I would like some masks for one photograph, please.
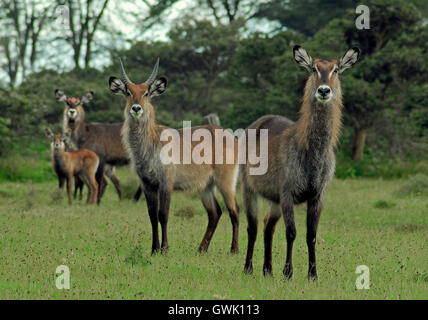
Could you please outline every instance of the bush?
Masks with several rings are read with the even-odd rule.
[[[396,204],[396,203],[385,201],[387,200],[379,200],[374,203],[374,208],[381,209],[386,209],[394,207]]]
[[[131,264],[132,266],[139,265],[143,266],[150,265],[151,261],[145,256],[142,246],[138,245],[131,252],[128,257],[125,258],[125,263]]]
[[[396,195],[401,196],[406,196],[413,195],[417,196],[422,195],[428,195],[428,175],[422,174],[423,173],[418,173],[417,175],[411,176],[406,184],[396,192]]]
[[[179,209],[175,214],[175,216],[177,216],[188,219],[192,218],[196,213],[194,208],[190,206],[186,206],[186,207]]]
[[[56,177],[51,167],[50,161],[44,159],[40,159],[32,157],[28,157],[18,156],[15,155],[0,159],[0,181],[6,181],[21,182],[28,181],[39,182],[48,181],[56,179]]]
[[[336,177],[340,179],[350,178],[365,177],[390,179],[403,178],[418,174],[418,173],[428,175],[428,162],[423,160],[416,161],[410,160],[404,161],[398,158],[387,158],[387,156],[375,156],[372,154],[367,154],[363,160],[359,161],[354,161],[350,159],[350,156],[343,151],[337,153],[336,173]]]

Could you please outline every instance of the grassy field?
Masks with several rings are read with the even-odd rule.
[[[126,199],[119,203],[111,182],[100,207],[88,206],[76,202],[70,207],[66,205],[65,191],[62,197],[56,190],[56,183],[0,183],[0,299],[255,299],[428,299],[428,197],[418,191],[408,195],[401,195],[411,188],[406,180],[334,180],[328,189],[319,228],[317,249],[319,281],[313,283],[307,282],[307,250],[305,240],[305,206],[298,206],[296,213],[297,236],[294,252],[294,279],[286,282],[281,277],[285,256],[285,234],[283,222],[279,223],[274,239],[273,256],[274,278],[262,277],[263,250],[262,221],[268,205],[262,201],[259,216],[259,233],[254,256],[254,276],[243,275],[243,269],[247,239],[245,214],[240,212],[240,252],[237,256],[228,253],[231,240],[231,227],[228,215],[224,213],[207,254],[197,254],[197,248],[205,230],[207,219],[198,197],[180,193],[174,194],[170,211],[169,228],[170,252],[165,255],[150,256],[151,228],[144,200],[136,204]],[[71,290],[60,290],[55,287],[56,267],[60,265],[68,265],[71,273]],[[370,290],[356,290],[355,281],[358,276],[355,272],[357,265],[367,265],[370,269]],[[136,181],[127,170],[121,170],[119,175],[128,195],[136,189]]]

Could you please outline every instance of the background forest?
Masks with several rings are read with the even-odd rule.
[[[349,47],[357,46],[362,49],[362,60],[343,75],[344,108],[344,126],[338,152],[338,178],[363,176],[388,178],[405,176],[421,172],[428,175],[428,2],[423,0],[372,0],[366,1],[276,0],[266,1],[244,0],[161,0],[111,1],[107,0],[27,1],[0,0],[0,180],[22,181],[26,180],[41,181],[54,178],[49,165],[48,145],[42,129],[47,125],[59,131],[64,105],[54,99],[54,91],[57,87],[70,96],[81,96],[89,91],[95,91],[95,99],[86,107],[87,121],[106,122],[122,121],[123,98],[111,94],[107,86],[109,75],[119,75],[118,57],[123,58],[129,77],[137,82],[147,79],[156,60],[160,56],[160,74],[168,77],[170,85],[165,95],[154,100],[158,122],[174,127],[180,127],[183,120],[191,120],[195,125],[207,122],[203,117],[212,112],[219,114],[222,126],[234,129],[247,127],[252,121],[265,114],[280,114],[296,121],[307,74],[292,59],[292,45],[302,44],[313,57],[339,58]],[[366,4],[370,10],[370,30],[357,30],[355,8],[360,4]]]

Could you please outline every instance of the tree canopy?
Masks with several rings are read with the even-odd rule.
[[[4,152],[23,135],[38,136],[41,127],[47,124],[59,125],[63,106],[54,99],[53,89],[59,88],[71,96],[80,96],[89,91],[95,91],[95,98],[87,108],[88,121],[119,122],[122,118],[123,99],[110,94],[107,85],[108,76],[119,74],[118,57],[122,58],[129,77],[136,82],[143,82],[150,74],[156,59],[160,57],[160,74],[168,76],[169,84],[166,94],[154,101],[158,122],[180,128],[183,119],[199,124],[206,122],[204,116],[216,112],[223,126],[235,129],[244,128],[260,116],[268,114],[280,114],[297,121],[306,74],[292,59],[292,46],[302,44],[313,57],[339,58],[349,47],[358,46],[362,51],[361,61],[342,75],[344,98],[344,128],[339,150],[350,159],[360,161],[366,157],[405,157],[426,154],[428,134],[428,100],[427,96],[428,54],[428,28],[426,17],[417,1],[369,0],[362,2],[370,8],[370,29],[358,30],[355,26],[355,1],[239,1],[195,1],[192,12],[178,12],[176,21],[169,26],[164,39],[134,38],[135,33],[127,38],[122,29],[111,33],[111,43],[103,51],[105,39],[96,36],[98,31],[107,32],[117,27],[112,17],[111,2],[98,0],[89,1],[85,10],[79,10],[80,1],[70,2],[74,9],[75,39],[72,30],[68,30],[65,38],[55,36],[54,43],[67,49],[58,51],[56,59],[74,61],[74,67],[63,69],[53,68],[44,52],[39,49],[36,39],[33,63],[31,56],[32,49],[26,49],[24,59],[19,58],[22,53],[14,43],[20,44],[17,31],[10,32],[10,37],[3,36],[3,45],[9,41],[10,55],[0,56],[3,69],[7,71],[21,70],[22,84],[7,78],[0,93],[0,132],[3,136],[0,151]],[[156,16],[164,18],[169,8],[180,0],[164,1],[143,1],[138,10],[146,10],[139,20],[148,28],[158,25]],[[276,23],[280,27],[263,32],[252,32],[247,21],[262,21],[261,18]],[[1,20],[9,30],[13,30],[12,7],[6,6],[1,9]],[[42,27],[35,27],[33,32],[30,24],[27,48],[33,45],[31,35]],[[31,10],[27,8],[27,15],[19,10],[21,16],[31,22]],[[90,67],[96,62],[104,59],[103,68]],[[32,9],[43,13],[43,1]],[[46,29],[53,18],[46,13]],[[120,16],[128,18],[129,11],[124,9]],[[40,24],[43,16],[37,15],[34,21]],[[118,37],[123,40],[119,46],[115,41]],[[39,41],[46,35],[41,31]],[[99,30],[95,25],[99,16]],[[93,47],[87,42],[95,41]]]

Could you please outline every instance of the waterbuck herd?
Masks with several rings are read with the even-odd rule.
[[[152,229],[152,252],[166,252],[168,248],[167,227],[171,195],[174,190],[182,190],[200,194],[203,205],[208,215],[208,225],[198,251],[207,251],[221,215],[222,211],[215,194],[216,188],[220,192],[230,216],[232,227],[231,253],[238,253],[239,208],[236,198],[236,182],[240,175],[243,202],[248,222],[248,244],[244,272],[252,274],[253,268],[252,258],[257,234],[257,200],[260,195],[270,203],[270,210],[264,221],[264,256],[263,275],[272,275],[272,242],[276,224],[282,215],[285,223],[287,246],[286,260],[283,272],[285,278],[290,279],[293,273],[292,258],[293,243],[296,237],[296,229],[294,219],[294,205],[307,202],[307,232],[306,236],[309,258],[308,279],[317,279],[315,248],[317,228],[322,209],[323,195],[335,172],[335,151],[341,128],[342,96],[339,75],[358,61],[361,51],[355,47],[349,50],[339,59],[314,59],[298,44],[293,49],[294,60],[310,72],[304,90],[299,120],[294,122],[282,116],[268,115],[262,117],[249,126],[239,139],[226,131],[225,138],[233,143],[224,142],[213,144],[204,139],[186,143],[186,137],[203,131],[214,136],[221,127],[214,125],[201,126],[178,130],[178,140],[163,140],[164,134],[174,130],[157,123],[152,98],[162,94],[167,90],[168,81],[166,77],[157,77],[159,58],[152,73],[144,83],[136,84],[129,79],[120,60],[120,78],[110,77],[108,82],[111,93],[123,95],[126,99],[123,123],[86,123],[83,105],[93,100],[93,91],[81,97],[68,97],[61,91],[55,90],[55,98],[64,103],[63,133],[54,135],[50,129],[46,128],[46,135],[51,139],[52,165],[61,189],[67,181],[68,202],[72,204],[71,183],[74,176],[75,183],[74,198],[85,184],[88,189],[87,203],[99,203],[107,184],[105,175],[112,181],[121,200],[123,194],[115,170],[116,166],[131,165],[139,178],[140,184],[133,199],[137,200],[144,192]],[[251,161],[239,162],[238,147],[242,142],[246,155],[260,153],[261,144],[267,143],[267,171],[263,174],[251,174],[254,165]],[[181,150],[175,162],[166,162],[161,153],[167,145],[171,151]],[[192,157],[189,162],[184,161],[185,156],[202,153],[211,161],[202,162]],[[246,133],[252,130],[256,132],[256,141],[250,141]],[[261,131],[267,131],[268,140],[260,139]],[[158,228],[160,222],[162,240],[160,244]]]

